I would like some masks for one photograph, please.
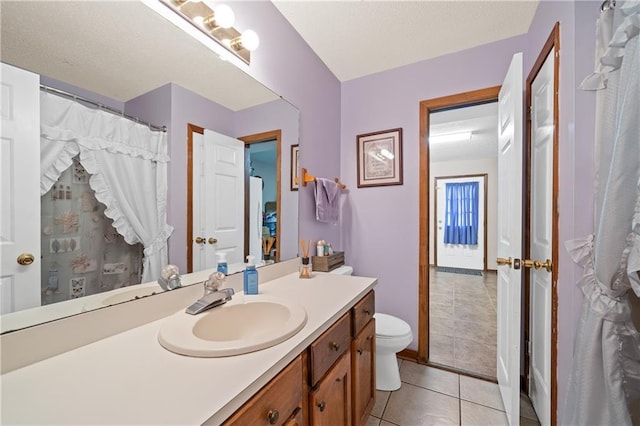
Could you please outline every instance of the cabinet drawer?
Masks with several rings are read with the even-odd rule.
[[[310,346],[311,382],[311,386],[314,386],[324,375],[327,371],[344,352],[350,348],[351,335],[350,330],[351,324],[350,311],[343,316]]]
[[[375,310],[375,300],[374,291],[372,290],[359,301],[353,308],[353,336],[356,336],[369,321],[373,317]]]
[[[223,424],[228,425],[283,425],[297,409],[302,407],[303,389],[302,357],[298,357],[266,385],[241,408]]]

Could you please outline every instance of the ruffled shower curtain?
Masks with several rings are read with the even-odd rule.
[[[597,90],[596,145],[596,233],[588,238],[568,242],[567,247],[574,260],[584,268],[584,275],[578,284],[584,295],[582,312],[579,324],[573,363],[561,425],[632,425],[629,404],[640,403],[640,335],[631,320],[629,292],[633,291],[640,296],[640,151],[640,1],[629,1],[617,9],[603,12],[597,24],[596,71],[581,84],[584,90]]]
[[[166,223],[167,176],[168,161],[166,133],[151,131],[148,127],[99,109],[88,108],[75,101],[41,91],[41,195],[45,194],[71,164],[74,156],[80,154],[80,162],[91,176],[90,185],[95,192],[96,198],[106,206],[105,215],[113,220],[113,226],[124,238],[128,244],[142,243],[144,249],[142,282],[153,281],[159,277],[161,269],[168,261],[167,240],[174,229]]]

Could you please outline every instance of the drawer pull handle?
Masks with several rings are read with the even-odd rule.
[[[371,312],[370,311],[365,309],[364,312],[366,315],[371,315]]]
[[[267,416],[269,423],[269,424],[273,425],[277,423],[279,418],[279,414],[278,410],[270,410],[267,415]]]
[[[317,405],[321,412],[323,412],[325,409],[326,405],[325,401],[321,401],[321,402],[317,404]]]
[[[361,355],[362,355],[363,351],[362,349],[358,348],[357,351],[358,354]]]
[[[331,342],[330,346],[333,350],[338,351],[339,351],[340,347],[340,344],[336,342]]]

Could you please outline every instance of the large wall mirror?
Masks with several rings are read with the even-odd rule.
[[[298,193],[290,189],[291,146],[298,144],[299,113],[298,109],[167,21],[141,2],[2,1],[0,5],[1,29],[1,62],[40,75],[40,84],[82,96],[159,126],[166,126],[169,152],[167,222],[175,228],[169,240],[169,262],[178,265],[183,274],[192,269],[187,251],[197,249],[188,238],[206,237],[205,245],[214,236],[201,234],[193,226],[187,210],[194,200],[187,198],[192,151],[188,149],[189,132],[197,128],[238,140],[247,146],[245,179],[249,182],[251,174],[260,175],[265,192],[262,209],[270,216],[265,218],[263,231],[267,242],[273,237],[267,259],[283,261],[297,256],[298,226]],[[42,281],[36,285],[42,290],[42,306],[19,310],[3,302],[2,333],[9,331],[129,300],[150,294],[125,279],[117,263],[94,256],[84,264],[108,274],[101,277],[87,276],[78,267],[67,276],[61,272],[64,266],[37,259],[34,265],[42,270]],[[89,245],[75,232],[74,224],[57,239],[58,213],[52,214],[52,227],[42,226],[40,247],[43,254],[64,249],[69,254],[58,263],[72,263]],[[55,192],[47,196],[47,201],[75,198],[76,184],[83,183],[72,172],[61,193]],[[263,134],[278,135],[262,144],[250,148],[248,142]],[[82,297],[72,298],[73,279],[84,286]],[[51,279],[52,271],[56,271],[56,291],[47,292],[47,280]],[[208,270],[215,267],[215,258],[194,269]],[[251,226],[255,221],[255,209],[243,209],[251,212]],[[101,239],[117,237],[99,234],[96,238]],[[250,247],[242,247],[239,252],[249,253]],[[199,193],[208,194],[206,187]],[[249,198],[248,193],[239,198]]]

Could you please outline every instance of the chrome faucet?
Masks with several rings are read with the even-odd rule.
[[[222,305],[231,300],[234,294],[234,290],[230,288],[219,289],[224,282],[226,277],[221,272],[214,272],[208,280],[204,281],[204,293],[202,297],[193,304],[186,308],[185,312],[189,314],[195,315],[215,307]]]

